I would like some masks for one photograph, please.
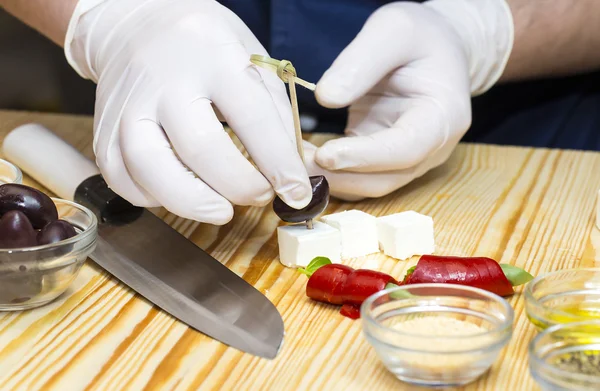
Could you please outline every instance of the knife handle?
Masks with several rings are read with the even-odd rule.
[[[61,198],[74,201],[87,207],[93,211],[101,221],[129,221],[136,218],[142,213],[143,209],[134,206],[119,196],[110,189],[100,174],[98,167],[72,146],[60,138],[48,129],[39,124],[32,123],[20,126],[11,131],[6,137],[3,143],[3,152],[7,159],[19,167],[27,174]]]
[[[72,146],[64,141],[48,129],[39,124],[32,123],[17,127],[6,136],[3,143],[3,152],[7,159],[20,168],[34,179],[59,197],[68,200],[74,200],[75,191],[80,184],[88,178],[99,174],[99,170],[95,164],[84,156]]]

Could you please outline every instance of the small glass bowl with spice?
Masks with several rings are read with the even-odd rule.
[[[600,390],[600,320],[559,324],[547,328],[536,336],[529,345],[529,368],[533,377],[543,391],[595,391]]]
[[[556,324],[594,320],[600,320],[600,268],[578,268],[574,269],[565,269],[540,275],[528,283],[524,291],[527,315],[531,322],[540,330]]]
[[[453,284],[430,283],[399,286],[381,291],[369,297],[360,307],[364,334],[386,367],[399,379],[408,383],[431,387],[453,387],[471,383],[490,369],[501,351],[511,338],[514,313],[508,302],[499,296],[481,289]]]
[[[95,249],[97,238],[97,219],[91,210],[74,202],[50,197],[31,187],[13,183],[0,185],[0,311],[24,310],[41,306],[53,300],[66,291],[79,272],[88,255]]]

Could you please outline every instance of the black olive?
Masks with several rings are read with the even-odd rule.
[[[67,239],[76,235],[76,232],[74,228],[69,222],[62,220],[56,220],[46,225],[37,235],[37,244],[42,245],[54,243]]]
[[[295,209],[287,205],[278,197],[275,198],[273,202],[273,209],[274,211],[280,219],[286,222],[295,223],[303,222],[315,218],[325,210],[329,202],[329,186],[325,176],[311,176],[310,179],[312,190],[312,198],[308,205],[301,209]]]
[[[4,184],[0,186],[0,216],[10,211],[15,210],[20,211],[26,215],[35,229],[40,229],[49,223],[58,219],[58,213],[54,202],[45,194],[38,190],[28,186],[17,184]]]
[[[36,233],[26,215],[18,210],[14,210],[6,213],[0,219],[0,248],[15,248],[35,246],[37,244]]]

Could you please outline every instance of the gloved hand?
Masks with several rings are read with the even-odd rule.
[[[214,0],[80,0],[71,20],[65,44],[65,55],[78,74],[98,83],[93,144],[97,163],[110,188],[134,204],[146,207],[161,206],[182,217],[215,224],[224,224],[232,218],[233,205],[265,205],[278,193],[291,207],[300,208],[308,204],[312,194],[307,172],[297,152],[289,100],[283,82],[272,72],[255,67],[249,60],[251,53],[267,55],[266,51],[238,17]],[[238,150],[219,122],[215,110],[221,114],[249,152],[256,168]]]
[[[317,84],[316,97],[325,107],[338,108],[350,105],[346,137],[327,142],[319,148],[305,144],[309,173],[326,175],[333,195],[350,200],[385,195],[401,187],[447,160],[471,123],[470,97],[484,92],[496,82],[502,73],[512,47],[513,35],[512,17],[505,0],[435,0],[420,4],[401,2],[391,3],[382,7],[372,14],[356,38],[339,56]]]

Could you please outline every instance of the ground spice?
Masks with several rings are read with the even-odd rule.
[[[425,316],[415,318],[400,322],[393,326],[396,330],[416,335],[431,336],[435,337],[442,336],[455,336],[479,334],[489,330],[472,322],[460,320],[451,317],[441,316]]]
[[[491,336],[481,335],[477,337],[471,337],[489,331],[488,329],[474,323],[445,316],[424,316],[397,323],[393,326],[395,330],[407,333],[407,335],[398,335],[395,341],[395,345],[405,349],[415,350],[420,352],[404,352],[401,359],[413,366],[417,366],[425,369],[441,371],[458,370],[470,366],[481,359],[481,355],[471,351],[463,353],[460,352],[488,347],[493,341]],[[453,338],[463,336],[465,338]],[[439,353],[448,352],[449,354]]]
[[[556,359],[555,365],[562,370],[595,376],[600,376],[600,350],[587,350],[585,351],[578,351],[562,355]]]

